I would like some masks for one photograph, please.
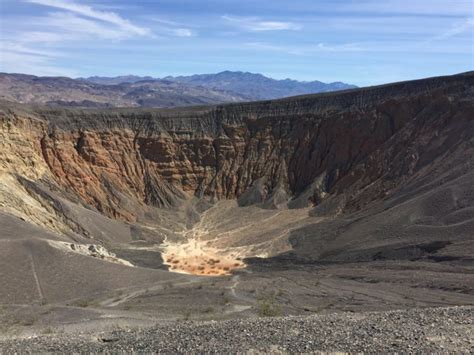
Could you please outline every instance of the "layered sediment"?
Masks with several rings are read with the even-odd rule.
[[[82,202],[111,217],[131,221],[137,220],[137,205],[149,205],[161,207],[175,207],[191,196],[210,200],[238,199],[241,205],[258,204],[271,209],[285,204],[292,208],[317,205],[330,198],[340,197],[336,210],[356,209],[386,194],[417,172],[439,152],[459,148],[472,128],[472,73],[340,93],[291,98],[285,100],[174,110],[93,110],[89,111],[18,107],[5,103],[1,113],[2,155],[0,160],[3,173],[16,174],[33,180],[44,179],[71,193]]]

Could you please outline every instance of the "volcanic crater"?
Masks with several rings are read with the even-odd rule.
[[[32,308],[50,305],[57,323],[66,318],[103,320],[108,317],[124,317],[142,323],[152,319],[175,319],[185,308],[198,319],[213,312],[226,317],[258,315],[261,304],[277,303],[282,314],[301,314],[339,310],[365,310],[473,303],[474,158],[474,73],[469,73],[324,94],[302,96],[278,100],[170,109],[67,109],[0,101],[0,272],[2,283],[0,302],[9,309],[5,314],[18,314],[18,305]]]

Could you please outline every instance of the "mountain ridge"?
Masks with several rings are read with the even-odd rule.
[[[300,82],[288,79],[278,81],[259,74],[226,71],[216,74],[197,75],[189,77],[177,77],[153,78],[149,76],[142,77],[133,75],[129,75],[114,77],[95,77],[73,79],[68,77],[39,77],[34,75],[10,73],[0,73],[0,99],[30,104],[46,104],[52,106],[94,108],[133,107],[175,107],[216,104],[251,101],[280,98],[298,95],[348,89],[354,87],[340,82],[327,84],[316,81],[312,82]]]
[[[232,92],[183,84],[166,80],[153,80],[106,85],[65,77],[40,77],[32,75],[0,73],[0,98],[10,101],[31,104],[46,104],[52,106],[96,108],[125,107],[173,107],[246,101],[250,99]]]
[[[79,78],[82,80],[102,84],[118,83],[122,80],[124,82],[138,82],[152,80],[165,80],[183,83],[215,89],[231,91],[249,97],[253,100],[272,99],[315,93],[357,88],[357,86],[344,83],[340,81],[325,83],[317,80],[311,81],[301,81],[290,79],[274,79],[259,73],[226,70],[221,72],[210,74],[200,74],[173,76],[166,76],[162,78],[154,78],[147,76],[142,77],[140,76],[130,75],[114,77],[97,77]]]

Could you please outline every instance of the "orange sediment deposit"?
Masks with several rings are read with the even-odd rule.
[[[229,275],[232,270],[244,268],[246,265],[241,261],[236,259],[235,255],[210,247],[204,242],[194,239],[184,243],[171,243],[165,244],[163,254],[164,264],[169,266],[171,271],[176,272],[199,275],[214,276]]]

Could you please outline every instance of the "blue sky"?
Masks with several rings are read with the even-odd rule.
[[[457,73],[474,69],[473,48],[474,12],[472,0],[218,0],[0,0],[0,71],[45,75],[86,76],[95,75],[112,76],[128,74],[147,75],[156,77],[235,70],[257,72],[276,78],[292,78],[300,80],[342,81],[362,86],[431,76]]]

